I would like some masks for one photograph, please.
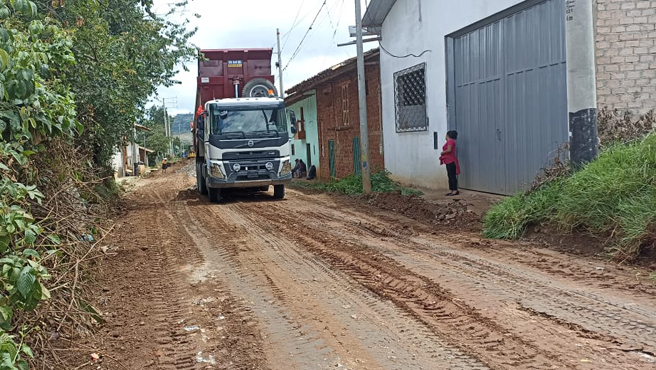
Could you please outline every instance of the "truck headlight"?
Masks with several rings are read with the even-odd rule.
[[[290,160],[285,160],[282,165],[281,167],[280,176],[284,176],[290,174],[292,170]]]
[[[212,163],[210,169],[210,175],[215,178],[223,179],[224,177],[223,172],[222,172],[219,164],[217,163]]]

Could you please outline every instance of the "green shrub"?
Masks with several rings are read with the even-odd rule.
[[[111,201],[117,199],[121,192],[121,189],[113,178],[109,178],[94,187],[94,192],[101,200],[106,201]]]
[[[351,175],[341,179],[328,182],[299,182],[294,184],[303,187],[328,192],[340,193],[350,195],[359,194],[363,194],[363,184],[361,175]],[[388,171],[378,171],[371,174],[372,191],[376,193],[382,193],[401,192],[404,196],[417,195],[423,194],[416,189],[405,188],[398,183],[392,180]]]
[[[622,254],[634,256],[638,253],[642,244],[651,239],[656,231],[656,186],[653,182],[656,178],[656,135],[650,135],[640,141],[636,141],[626,144],[614,144],[605,149],[596,160],[569,176],[544,185],[532,193],[516,195],[493,207],[486,215],[484,220],[485,226],[484,233],[485,237],[515,239],[523,236],[528,226],[536,224],[547,224],[565,232],[581,230],[609,237],[613,241],[612,249]]]

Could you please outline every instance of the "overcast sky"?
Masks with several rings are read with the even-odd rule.
[[[186,12],[174,16],[189,18],[192,26],[198,26],[198,31],[191,41],[200,48],[274,48],[275,53],[276,29],[280,27],[283,59],[283,65],[287,65],[315,17],[319,15],[296,57],[292,60],[284,74],[284,84],[286,89],[344,60],[356,55],[355,46],[337,47],[336,44],[351,41],[348,32],[348,26],[355,24],[354,0],[326,0],[326,5],[318,12],[325,0],[191,0]],[[159,88],[159,98],[177,98],[177,109],[169,109],[171,114],[185,113],[194,111],[197,68],[196,61],[188,65],[190,72],[179,71],[176,79],[182,83],[169,88]],[[173,0],[155,0],[155,11],[160,14],[166,13]],[[365,44],[365,50],[375,47],[374,43]],[[194,12],[200,14],[200,19],[193,17]],[[278,74],[277,69],[274,74],[277,82]],[[364,13],[365,4],[363,0],[362,5]],[[277,62],[277,54],[272,57]]]

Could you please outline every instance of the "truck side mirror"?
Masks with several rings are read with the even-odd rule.
[[[296,119],[295,112],[291,111],[290,110],[289,116],[290,114],[290,121],[292,126],[294,127],[297,121]]]
[[[292,124],[291,128],[291,132],[292,134],[296,134],[297,132],[297,130],[294,124],[293,126]]]
[[[204,130],[204,124],[206,115],[203,112],[198,118],[198,127],[197,125],[198,130]]]

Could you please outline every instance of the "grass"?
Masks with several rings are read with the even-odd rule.
[[[610,238],[612,251],[625,257],[634,257],[638,255],[642,246],[653,240],[656,235],[656,145],[656,135],[652,134],[641,140],[626,144],[615,144],[602,151],[598,159],[568,177],[558,179],[546,184],[529,194],[520,194],[510,198],[492,208],[486,215],[484,220],[485,226],[484,233],[486,237],[501,239],[516,239],[522,237],[529,226],[539,224],[552,226],[563,232],[571,232],[575,230],[585,231]]]
[[[96,196],[91,198],[93,203],[97,202],[98,200],[107,201],[112,201],[118,199],[121,192],[120,188],[116,181],[112,178],[108,178],[101,183],[95,186],[93,190]]]
[[[296,186],[322,191],[329,192],[340,193],[349,195],[362,194],[363,190],[362,175],[351,175],[341,179],[328,182],[298,182],[292,183]],[[390,173],[386,171],[379,171],[371,174],[372,191],[376,193],[386,193],[401,192],[404,196],[417,195],[422,195],[423,193],[417,190],[406,188],[394,181],[389,177]]]

